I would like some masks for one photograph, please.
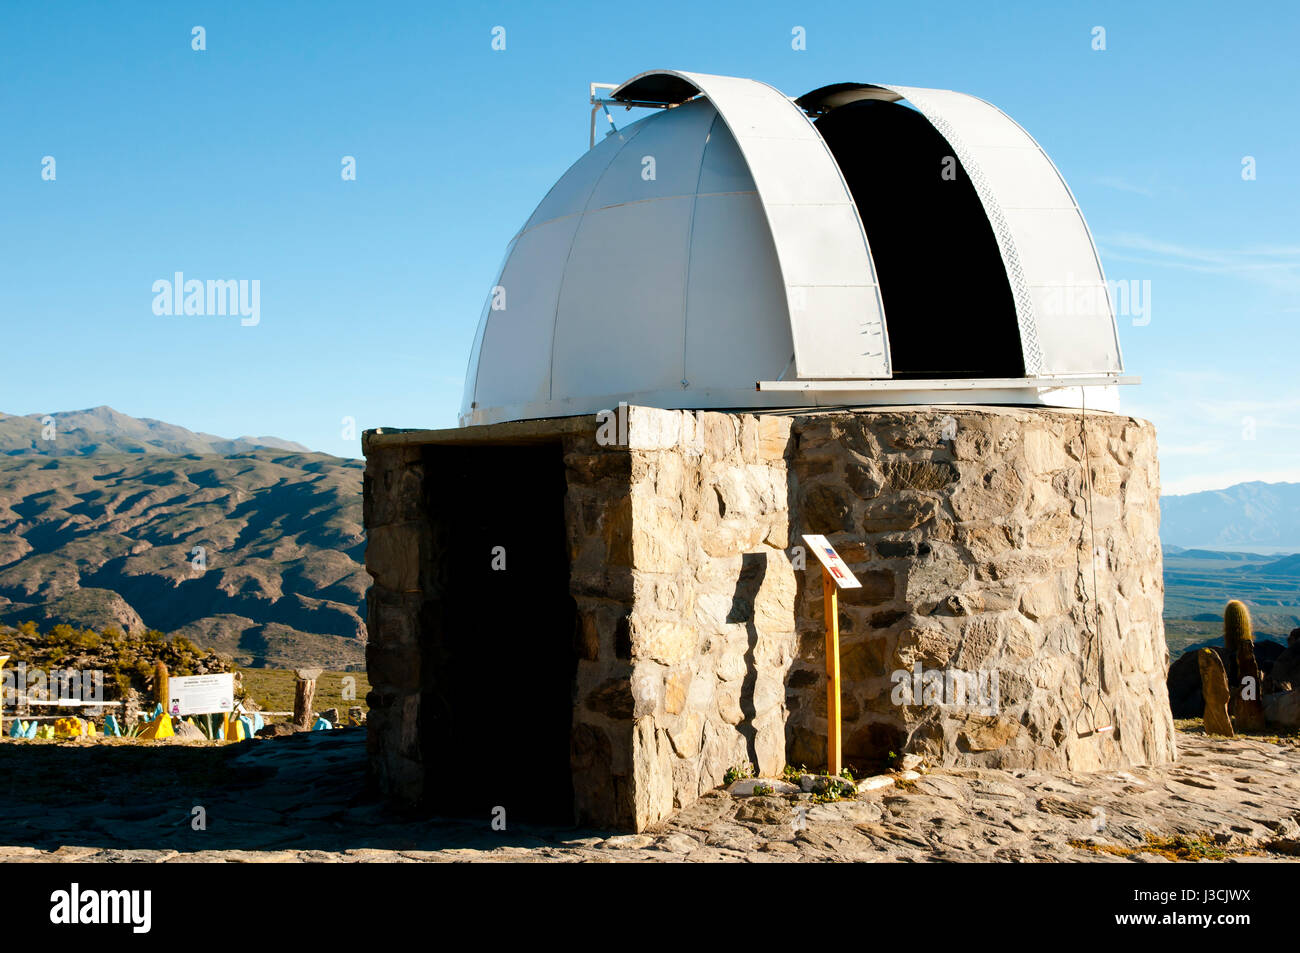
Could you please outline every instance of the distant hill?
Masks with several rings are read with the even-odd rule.
[[[1282,557],[1261,566],[1252,566],[1247,571],[1249,572],[1280,577],[1285,577],[1300,580],[1300,553]]]
[[[1265,554],[1240,551],[1225,552],[1200,549],[1186,549],[1168,543],[1161,545],[1166,557],[1177,556],[1183,559],[1200,559],[1218,562],[1241,563],[1269,562],[1273,558]]]
[[[154,419],[129,417],[105,405],[93,409],[22,416],[0,415],[0,454],[39,454],[49,456],[83,455],[89,453],[170,454],[234,454],[262,448],[310,452],[304,445],[271,437],[243,437],[228,439],[192,431]]]
[[[1241,599],[1249,608],[1257,637],[1270,637],[1284,644],[1290,631],[1300,625],[1300,554],[1282,556],[1242,553],[1218,553],[1201,550],[1181,550],[1175,546],[1165,546],[1164,553],[1165,609],[1166,637],[1174,656],[1205,639],[1221,641],[1223,609],[1230,599]]]
[[[1275,483],[1249,482],[1235,485],[1222,490],[1161,497],[1161,540],[1168,546],[1209,550],[1247,550],[1263,552],[1300,552],[1300,483]]]
[[[1300,625],[1300,484],[1249,482],[1220,490],[1161,498],[1161,535],[1164,557],[1166,639],[1174,656],[1207,640],[1222,642],[1222,614],[1227,601],[1240,598],[1250,609],[1257,637],[1274,639],[1285,644],[1290,631]]]
[[[55,415],[55,440],[42,440],[40,416],[0,416],[0,622],[36,621],[43,627],[60,622],[97,627],[112,624],[133,631],[147,627],[185,636],[197,644],[226,652],[245,665],[298,666],[310,663],[336,669],[364,667],[364,594],[370,580],[362,564],[364,545],[361,509],[362,462],[311,452],[297,444],[264,437],[226,440],[156,421],[134,419],[105,407]],[[195,568],[196,547],[202,547],[205,569]]]

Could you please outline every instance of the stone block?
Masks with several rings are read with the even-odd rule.
[[[994,751],[1005,746],[1019,735],[1021,727],[1016,721],[1002,716],[971,716],[965,721],[958,734],[959,743],[972,752]]]
[[[366,552],[366,568],[378,585],[397,593],[418,590],[422,565],[421,542],[423,527],[419,522],[405,522],[372,527],[368,529]]]
[[[682,412],[634,405],[627,408],[628,431],[628,449],[635,451],[664,451],[678,449],[682,436]]]
[[[865,534],[916,529],[932,520],[938,511],[938,505],[935,500],[908,494],[878,498],[867,505],[858,528]]]
[[[650,659],[672,667],[684,662],[693,656],[697,640],[695,627],[679,622],[662,619],[644,619],[634,615],[630,620],[631,651],[633,659]]]

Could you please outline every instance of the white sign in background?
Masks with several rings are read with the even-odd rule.
[[[168,682],[168,713],[174,715],[183,715],[231,712],[233,708],[234,673],[206,675],[170,678]]]

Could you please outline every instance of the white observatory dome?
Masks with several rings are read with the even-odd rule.
[[[560,178],[511,242],[479,323],[466,379],[461,425],[592,413],[624,402],[669,408],[755,408],[912,403],[1037,403],[1114,409],[1122,365],[1114,316],[1095,245],[1071,192],[1038,144],[994,106],[950,91],[846,83],[824,87],[796,100],[753,80],[666,71],[640,74],[594,104],[656,106],[661,111],[606,136]]]

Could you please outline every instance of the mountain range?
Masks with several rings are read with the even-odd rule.
[[[106,406],[87,410],[20,416],[0,415],[0,454],[13,455],[73,456],[95,453],[162,454],[176,455],[197,454],[233,454],[266,448],[310,453],[309,447],[272,437],[243,437],[228,439],[190,431],[184,428],[149,418],[134,418]]]
[[[298,444],[266,437],[229,440],[102,408],[61,414],[0,417],[0,623],[38,622],[42,627],[62,622],[81,626],[159,629],[228,654],[244,665],[286,667],[313,663],[333,669],[364,668],[364,595],[370,581],[362,565],[364,542],[361,509],[362,462],[312,452]]]
[[[1300,551],[1300,483],[1274,483],[1251,482],[1234,485],[1225,489],[1161,497],[1161,539],[1166,545],[1209,550],[1247,550],[1259,553]]]

